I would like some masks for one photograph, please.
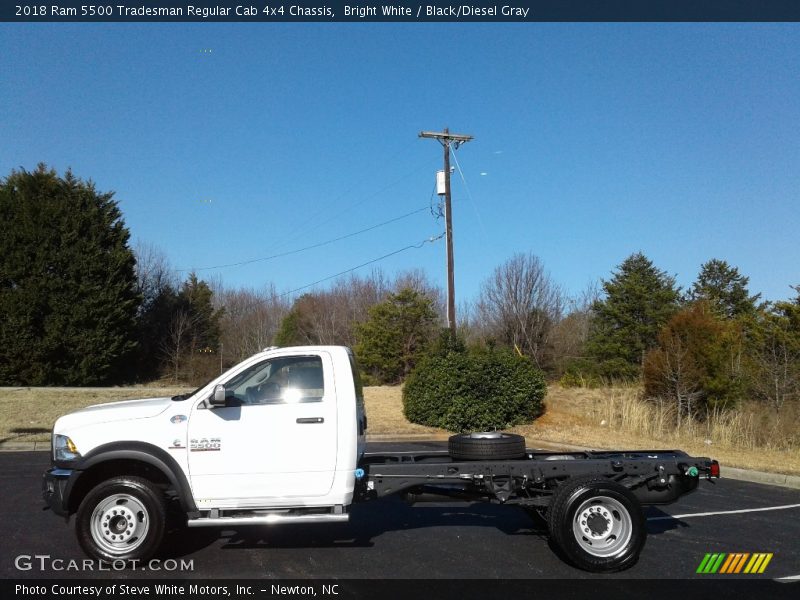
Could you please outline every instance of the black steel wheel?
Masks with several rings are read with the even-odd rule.
[[[455,460],[506,460],[524,458],[526,454],[526,447],[525,438],[520,435],[502,432],[481,432],[477,433],[467,433],[450,436],[448,447],[451,457]]]

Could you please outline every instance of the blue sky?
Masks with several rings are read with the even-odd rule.
[[[517,252],[534,252],[569,293],[577,293],[593,280],[604,278],[630,253],[642,251],[686,288],[706,259],[724,258],[751,278],[751,290],[774,300],[794,295],[788,286],[800,283],[800,210],[800,27],[795,24],[261,24],[0,24],[0,175],[19,167],[34,169],[38,161],[95,181],[101,191],[115,190],[133,238],[161,247],[176,268],[197,268],[243,261],[317,244],[428,206],[443,152],[435,141],[417,139],[418,131],[449,129],[476,136],[456,153],[468,187],[456,171],[453,183],[457,302],[474,299],[491,270]],[[273,281],[280,292],[291,290],[439,234],[444,223],[423,212],[323,248],[245,266],[200,272],[201,276],[219,273],[226,285],[257,287]],[[419,267],[444,287],[445,246],[441,240],[376,263],[388,273]]]

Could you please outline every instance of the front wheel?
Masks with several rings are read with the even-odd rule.
[[[631,491],[618,483],[602,477],[584,477],[573,480],[568,480],[559,487],[553,496],[548,512],[548,525],[552,541],[576,567],[592,572],[611,572],[627,569],[636,563],[646,540],[646,523],[639,501]]]
[[[77,512],[76,527],[77,538],[86,554],[98,560],[111,561],[147,560],[156,552],[163,538],[166,518],[165,501],[162,493],[149,480],[131,476],[113,478],[100,483],[88,493],[81,503]]]

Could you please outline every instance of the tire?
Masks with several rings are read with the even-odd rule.
[[[526,457],[526,447],[525,438],[520,435],[501,432],[483,432],[476,433],[457,434],[449,438],[448,448],[450,456],[455,460],[506,460]]]
[[[547,515],[551,540],[576,567],[596,573],[620,571],[631,567],[636,563],[646,540],[646,522],[639,501],[629,489],[604,477],[590,476],[568,480],[559,487],[553,496]]]
[[[76,521],[76,532],[79,543],[87,556],[104,561],[145,561],[152,557],[158,549],[164,536],[166,517],[165,499],[161,491],[146,479],[124,475],[101,482],[88,493],[79,506]]]

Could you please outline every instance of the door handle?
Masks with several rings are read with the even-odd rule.
[[[318,424],[324,422],[324,418],[320,417],[310,417],[306,418],[297,418],[295,423],[302,424]]]

